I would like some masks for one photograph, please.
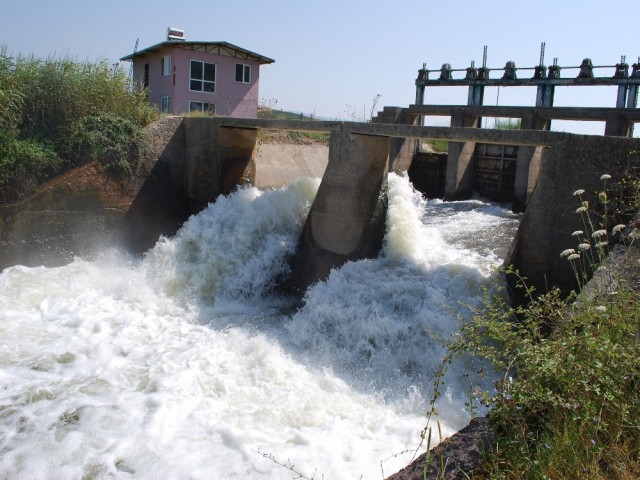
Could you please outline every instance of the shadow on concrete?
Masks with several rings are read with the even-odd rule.
[[[188,198],[186,188],[186,165],[184,150],[185,137],[184,128],[182,124],[172,130],[168,140],[149,144],[149,151],[145,153],[137,193],[123,219],[118,233],[119,245],[131,253],[141,254],[153,247],[161,236],[173,236],[190,216],[201,209],[203,205],[195,205]]]

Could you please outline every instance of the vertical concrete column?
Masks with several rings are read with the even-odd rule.
[[[194,202],[205,204],[215,200],[220,193],[220,164],[218,156],[218,149],[219,131],[218,124],[209,118],[187,117],[184,119],[185,139],[185,147],[187,191],[188,197]]]
[[[629,86],[627,85],[619,85],[618,87],[618,91],[616,104],[616,108],[625,108],[627,101],[627,94],[629,90]]]
[[[302,293],[312,284],[325,279],[332,268],[338,267],[348,261],[377,256],[382,245],[386,216],[386,195],[384,191],[388,167],[389,137],[355,134],[342,131],[333,131],[330,138],[329,161],[323,178],[303,229],[296,254],[291,264],[290,290]]]
[[[450,199],[455,199],[464,197],[470,195],[473,188],[474,177],[473,160],[476,142],[449,142],[448,149],[447,167],[445,183],[445,198]],[[464,109],[456,109],[451,118],[451,127],[463,127],[478,128],[479,117],[474,116],[464,115]]]
[[[637,102],[639,90],[640,87],[637,85],[630,85],[629,88],[627,96],[627,101],[626,108],[636,108],[637,106]]]
[[[514,212],[521,212],[525,210],[528,201],[535,188],[537,181],[539,167],[543,151],[543,147],[529,146],[520,146],[518,149],[518,154],[516,162],[516,172],[513,195],[513,205],[512,207]],[[521,119],[521,129],[532,130],[544,130],[548,128],[548,120],[537,117],[535,114],[531,114]]]
[[[536,107],[541,108],[548,108],[553,106],[554,95],[555,87],[549,84],[542,84],[537,87]]]
[[[220,163],[220,190],[222,194],[227,194],[234,190],[239,185],[255,184],[255,176],[256,168],[255,161],[257,149],[256,145],[257,137],[257,129],[253,128],[220,127],[219,136],[218,154]]]

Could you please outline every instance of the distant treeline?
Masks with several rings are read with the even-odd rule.
[[[16,202],[33,192],[36,187],[45,181],[69,169],[94,159],[103,162],[114,174],[125,175],[133,173],[141,129],[159,116],[158,110],[147,102],[145,93],[133,93],[129,87],[127,72],[103,62],[81,62],[66,58],[37,59],[33,57],[13,57],[7,54],[7,48],[0,46],[0,203]]]

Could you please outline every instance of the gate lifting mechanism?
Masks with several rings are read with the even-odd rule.
[[[640,79],[640,56],[637,63],[632,64],[632,72],[629,76],[629,66],[626,62],[626,56],[621,56],[621,62],[614,65],[594,66],[590,58],[584,58],[579,66],[560,67],[555,57],[552,65],[546,68],[544,64],[544,58],[545,42],[541,46],[540,64],[534,67],[517,68],[515,62],[511,60],[506,62],[505,66],[501,69],[486,68],[487,46],[484,47],[482,68],[475,68],[475,62],[471,61],[470,67],[459,69],[453,69],[450,63],[444,63],[439,70],[431,70],[426,68],[426,63],[423,64],[423,68],[419,70],[416,84],[450,82],[489,80],[489,74],[491,70],[503,70],[503,74],[500,80],[509,81],[518,81],[517,70],[534,70],[532,79],[561,79],[560,73],[562,69],[567,70],[575,69],[579,70],[576,79]],[[593,69],[614,68],[614,75],[610,77],[595,77]],[[429,80],[429,73],[439,71],[439,76],[437,80]],[[465,72],[464,78],[458,79],[453,78],[453,72]]]

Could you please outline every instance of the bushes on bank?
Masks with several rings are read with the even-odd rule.
[[[487,294],[481,307],[470,306],[471,320],[461,324],[461,331],[448,344],[448,354],[440,365],[434,381],[435,392],[429,418],[437,414],[434,406],[443,385],[443,374],[452,359],[459,356],[470,356],[483,359],[494,368],[482,373],[493,380],[492,388],[474,387],[468,403],[473,413],[480,404],[490,408],[489,417],[497,436],[482,471],[472,478],[511,479],[640,479],[640,302],[635,275],[640,257],[636,244],[640,233],[637,222],[612,226],[610,214],[636,213],[640,184],[635,176],[626,177],[618,185],[607,185],[610,175],[602,174],[603,190],[586,200],[582,188],[573,192],[578,206],[574,213],[583,219],[584,230],[573,232],[577,246],[559,253],[574,271],[580,291],[563,298],[557,289],[538,295],[517,272],[507,268],[506,275],[515,275],[529,302],[526,306],[512,307],[504,294]],[[605,260],[614,241],[618,242],[618,267],[607,266]],[[595,273],[597,281],[592,285],[586,284]]]
[[[135,157],[140,129],[158,117],[158,111],[147,102],[145,94],[134,93],[128,87],[128,74],[117,65],[110,66],[105,62],[81,62],[66,58],[37,59],[33,57],[11,57],[5,47],[0,47],[0,203],[14,202],[28,195],[40,183],[73,167],[94,159],[107,163],[113,171],[124,175],[135,170]]]
[[[133,167],[131,160],[138,157],[140,130],[131,120],[108,113],[97,116],[92,115],[80,118],[70,125],[65,144],[61,147],[67,157],[76,159],[77,163],[81,164],[94,159],[98,159],[116,174],[134,174]]]
[[[473,399],[491,407],[489,415],[498,437],[488,454],[484,474],[478,478],[507,479],[631,479],[640,476],[640,395],[638,391],[640,376],[638,361],[640,357],[640,304],[637,295],[625,288],[619,288],[615,294],[602,298],[581,298],[581,302],[571,303],[573,299],[561,299],[557,290],[538,297],[527,307],[516,311],[494,297],[488,298],[485,308],[475,310],[472,321],[464,326],[460,335],[452,345],[453,349],[485,358],[493,364],[496,375],[492,390],[486,391],[476,390]],[[551,333],[546,334],[550,322],[554,325]]]

